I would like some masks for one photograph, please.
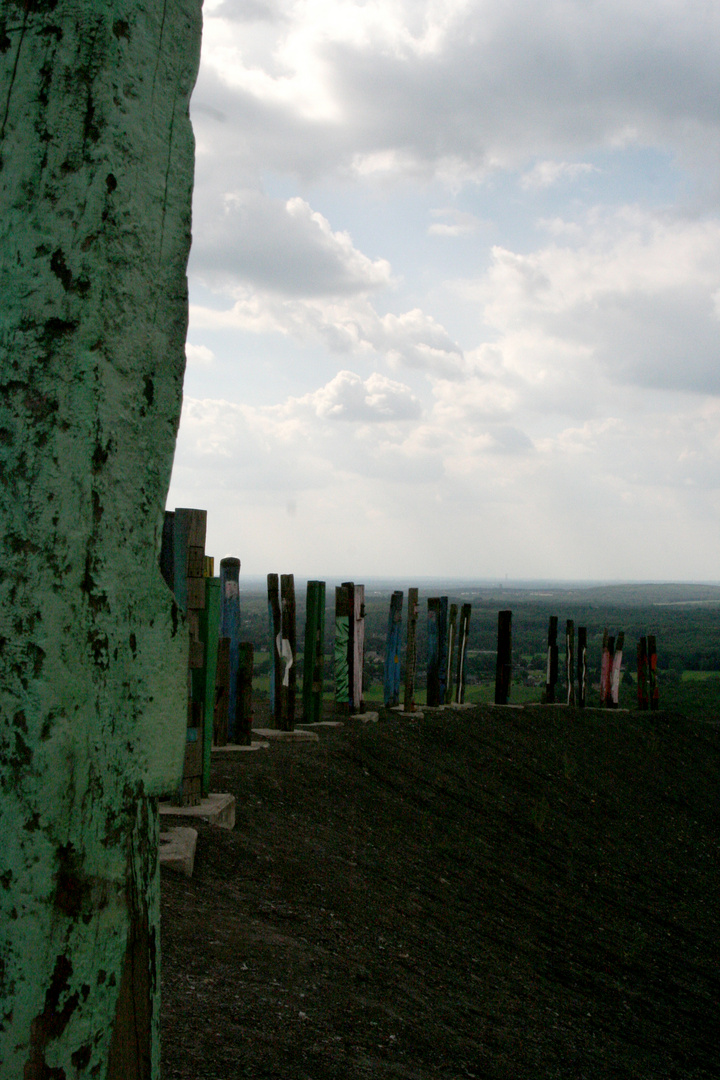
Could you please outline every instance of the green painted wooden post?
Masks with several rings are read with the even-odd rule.
[[[294,583],[294,574],[283,574],[281,578],[281,654],[282,668],[281,689],[280,730],[289,731],[294,730],[297,669],[296,662],[296,607]]]
[[[205,652],[203,674],[203,708],[204,720],[203,743],[202,793],[206,797],[210,788],[211,753],[214,725],[214,717],[216,690],[219,631],[221,605],[220,578],[205,577],[204,581],[205,585],[205,606],[200,615],[200,637],[204,644]]]
[[[0,782],[1,1074],[7,1079],[146,1080],[159,1076],[159,883],[157,859],[157,798],[179,782],[186,731],[188,641],[185,619],[159,571],[162,524],[181,405],[187,314],[186,267],[190,241],[193,140],[187,107],[200,56],[200,0],[106,0],[6,3],[0,17],[0,464]]]
[[[584,709],[586,705],[587,695],[587,675],[588,671],[587,662],[587,627],[578,627],[578,634],[577,674],[578,690],[578,694],[577,703],[579,708]]]
[[[350,613],[350,597],[346,586],[338,586],[335,590],[335,622],[334,655],[335,693],[336,703],[349,709],[349,682],[348,649]]]
[[[466,680],[466,657],[469,635],[469,626],[471,614],[471,604],[463,604],[460,612],[458,632],[458,646],[456,688],[456,703],[460,704],[464,703]]]
[[[456,604],[449,604],[448,629],[447,659],[446,676],[446,684],[445,703],[449,704],[453,702],[454,686],[455,658],[455,650],[457,638],[457,621],[458,609]]]
[[[659,693],[657,679],[657,658],[656,639],[655,635],[648,635],[647,639],[648,659],[648,684],[650,704],[650,710],[655,711],[659,709]]]
[[[275,725],[279,726],[281,714],[282,692],[282,679],[283,667],[281,654],[282,644],[282,635],[279,575],[270,572],[267,576],[269,628],[269,659],[270,663],[269,684],[269,692],[270,714]]]
[[[566,661],[565,665],[566,671],[566,683],[567,691],[566,702],[568,706],[575,706],[575,668],[574,645],[575,634],[574,631],[574,620],[566,620],[566,631],[565,635],[566,643]]]
[[[323,676],[324,668],[325,600],[325,581],[308,581],[306,592],[306,615],[304,645],[303,684],[303,718],[306,723],[316,723],[322,719]]]
[[[235,740],[236,744],[248,746],[252,745],[252,727],[253,711],[252,688],[254,665],[254,649],[252,643],[242,642],[238,644],[238,657],[236,699],[237,704]]]
[[[399,706],[400,682],[400,662],[401,646],[402,612],[404,595],[402,591],[394,591],[391,597],[387,634],[384,671],[384,705],[388,708]]]
[[[414,690],[416,665],[418,604],[419,589],[411,587],[408,591],[408,618],[406,652],[406,663],[404,693],[404,712],[410,713],[415,711]]]
[[[512,669],[512,638],[511,634],[512,618],[512,610],[503,610],[498,613],[498,625],[495,694],[495,704],[505,705],[509,701]]]
[[[647,639],[645,636],[641,636],[638,642],[637,649],[637,692],[638,710],[647,711],[649,706],[648,689],[648,672]]]
[[[558,672],[558,651],[557,640],[558,616],[549,616],[547,644],[547,664],[545,698],[546,703],[551,704],[555,703],[557,678]]]
[[[427,663],[426,702],[429,707],[436,707],[440,705],[439,638],[440,597],[429,597],[427,601],[428,608],[427,617]]]

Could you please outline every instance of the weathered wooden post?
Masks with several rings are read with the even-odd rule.
[[[446,672],[446,690],[444,703],[449,704],[453,702],[454,684],[455,658],[455,648],[457,637],[457,618],[458,610],[456,604],[450,604],[449,608],[448,627],[447,659]]]
[[[213,713],[213,741],[216,746],[227,746],[228,736],[228,709],[230,670],[230,662],[229,658],[230,642],[229,638],[220,638],[218,642],[218,649],[215,692],[215,701]]]
[[[335,694],[336,703],[349,709],[350,699],[348,650],[350,614],[350,597],[346,586],[336,586],[335,593],[335,623],[334,656]]]
[[[578,634],[577,678],[578,686],[578,696],[577,703],[579,708],[584,709],[586,705],[587,689],[587,627],[578,627]]]
[[[427,602],[428,606],[427,619],[427,665],[426,702],[429,707],[436,707],[440,705],[439,635],[440,597],[429,597]]]
[[[391,597],[386,644],[384,672],[384,705],[388,708],[399,706],[400,682],[400,661],[403,599],[404,595],[402,591],[394,591]]]
[[[438,617],[438,662],[439,684],[439,704],[445,704],[447,688],[448,638],[448,596],[441,596]]]
[[[322,720],[323,677],[324,667],[325,603],[325,581],[308,581],[306,592],[306,616],[304,646],[303,687],[303,718],[306,723],[315,723]]]
[[[276,726],[280,724],[283,668],[281,652],[282,648],[282,635],[279,576],[270,572],[267,576],[269,631],[269,659],[270,663],[269,682],[269,696],[270,714]]]
[[[511,636],[512,614],[511,610],[503,610],[498,613],[498,628],[495,691],[495,704],[504,705],[508,703],[510,691],[512,664],[512,641]]]
[[[460,615],[458,633],[458,648],[456,690],[456,702],[460,704],[464,703],[466,680],[466,670],[465,663],[469,634],[469,626],[471,614],[471,604],[462,604]]]
[[[603,707],[607,704],[609,696],[611,665],[610,638],[606,627],[603,632],[601,661],[600,676],[600,702]]]
[[[346,581],[342,586],[347,590],[348,600],[348,630],[347,653],[348,675],[348,710],[351,714],[354,710],[353,695],[356,677],[355,666],[355,631],[356,627],[355,612],[356,608],[355,583]]]
[[[416,666],[418,603],[419,590],[415,588],[408,588],[408,618],[406,652],[406,662],[404,692],[404,712],[410,713],[415,711],[414,692]]]
[[[220,560],[220,576],[222,604],[220,635],[229,639],[229,679],[228,714],[228,741],[232,743],[236,742],[237,694],[237,687],[241,618],[239,596],[239,576],[241,565],[239,558],[227,557]]]
[[[575,706],[575,668],[574,645],[574,620],[566,620],[566,677],[567,695],[566,702],[568,706]]]
[[[158,565],[163,515],[180,412],[187,317],[186,263],[189,248],[193,150],[188,104],[200,54],[199,0],[58,1],[2,4],[0,43],[0,356],[0,742],[0,953],[2,957],[0,1072],[9,1080],[51,1077],[149,1080],[159,1075],[157,797],[178,785],[186,735],[188,639],[185,618],[162,579]]]
[[[557,640],[558,616],[550,616],[549,619],[547,643],[547,667],[545,697],[546,703],[551,704],[555,703],[557,677],[558,673],[558,651]]]
[[[351,618],[352,630],[351,641],[352,649],[351,666],[352,678],[349,684],[350,694],[350,711],[354,713],[362,712],[364,708],[363,681],[364,677],[365,599],[364,585],[353,585],[353,604],[351,610]]]
[[[290,731],[294,730],[297,668],[295,663],[296,653],[296,608],[294,582],[294,574],[281,575],[281,650],[282,668],[280,722],[279,726],[281,730]]]
[[[214,719],[216,695],[218,648],[221,611],[221,580],[207,575],[204,580],[205,586],[205,607],[200,613],[200,637],[204,645],[204,664],[198,679],[198,691],[203,697],[203,752],[202,795],[207,796],[210,786],[211,750],[214,731]],[[205,558],[205,570],[210,569]]]
[[[659,709],[659,693],[657,679],[657,660],[656,639],[655,635],[648,635],[647,639],[648,659],[648,676],[650,707],[651,712]]]
[[[648,691],[648,672],[647,639],[645,636],[641,636],[638,642],[637,649],[637,698],[639,710],[647,711],[649,706]]]
[[[237,674],[235,742],[239,745],[251,746],[252,742],[252,721],[253,717],[252,688],[254,665],[254,648],[252,643],[241,642],[238,647],[238,665]]]
[[[619,693],[624,642],[624,633],[620,631],[614,644],[610,678],[610,700],[609,705],[613,708],[618,708],[619,704]]]

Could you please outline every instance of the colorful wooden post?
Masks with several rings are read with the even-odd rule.
[[[3,822],[0,861],[0,1075],[7,1080],[130,1080],[159,1077],[159,898],[157,797],[177,786],[184,751],[188,672],[186,624],[158,569],[161,527],[181,407],[187,310],[187,279],[194,142],[187,108],[200,54],[200,0],[102,0],[5,3],[0,4],[0,149],[0,521],[0,818]]]
[[[228,711],[230,668],[230,639],[222,637],[218,642],[218,651],[215,690],[215,702],[213,712],[213,741],[216,746],[226,746],[228,739]]]
[[[348,652],[350,613],[350,596],[346,586],[337,586],[335,592],[335,622],[334,655],[335,693],[336,703],[349,709],[350,696],[349,683],[349,669]]]
[[[228,735],[228,741],[232,743],[236,742],[237,694],[237,686],[240,632],[239,574],[241,565],[239,559],[232,557],[222,558],[220,565],[220,576],[222,603],[220,634],[230,640],[229,657]]]
[[[322,711],[324,664],[325,606],[325,594],[326,590],[324,581],[308,581],[306,593],[306,616],[304,646],[303,685],[303,718],[306,723],[315,723],[322,720]]]
[[[447,652],[446,677],[446,690],[444,703],[449,704],[453,701],[455,662],[455,650],[457,638],[457,618],[458,610],[456,604],[449,605]]]
[[[574,645],[574,620],[566,620],[566,665],[567,706],[575,706],[575,668]]]
[[[558,651],[557,640],[558,616],[550,616],[549,619],[547,643],[547,665],[545,699],[547,704],[551,704],[555,702],[556,687],[558,671]]]
[[[637,649],[637,692],[638,710],[647,711],[649,706],[648,689],[648,672],[647,639],[645,636],[641,636],[638,642]]]
[[[282,642],[282,633],[279,576],[270,572],[267,576],[268,598],[269,633],[269,659],[270,663],[269,692],[270,714],[276,726],[279,726],[282,694],[282,660],[281,656]]]
[[[238,656],[236,702],[236,709],[235,742],[239,745],[251,746],[252,742],[252,721],[253,715],[252,692],[252,686],[254,666],[254,649],[252,643],[241,642],[238,647]]]
[[[613,708],[619,708],[619,694],[624,643],[624,633],[620,631],[615,642],[614,651],[612,660],[611,675],[610,706]]]
[[[404,595],[402,591],[394,591],[391,598],[387,634],[384,671],[384,705],[388,708],[399,706],[400,684],[400,662],[401,646],[402,612]]]
[[[281,578],[281,651],[282,667],[280,725],[280,730],[289,731],[294,730],[297,671],[296,660],[296,611],[294,575],[285,573]]]
[[[603,632],[601,661],[600,676],[600,702],[603,707],[607,704],[609,693],[611,665],[610,638],[606,627]]]
[[[342,586],[347,590],[348,598],[348,633],[347,652],[348,674],[348,710],[351,714],[354,710],[353,692],[355,685],[355,631],[356,627],[355,614],[355,583],[346,581]]]
[[[647,640],[648,662],[648,680],[649,688],[650,710],[655,711],[659,709],[659,693],[657,679],[657,660],[656,639],[655,635],[648,635]]]
[[[416,666],[418,603],[419,590],[411,587],[408,591],[408,618],[406,652],[406,662],[404,692],[404,712],[411,713],[415,711],[414,692]]]
[[[462,605],[460,613],[458,633],[458,648],[456,690],[456,702],[460,704],[464,703],[466,680],[466,669],[465,664],[469,635],[469,626],[471,614],[471,604],[467,603]]]
[[[204,645],[204,666],[198,673],[198,694],[202,694],[203,706],[203,750],[202,793],[205,797],[209,793],[210,781],[211,751],[214,730],[214,716],[216,692],[219,628],[221,613],[221,583],[219,578],[205,577],[205,607],[200,613],[200,637]],[[206,556],[205,569],[208,569]]]
[[[511,636],[512,614],[511,610],[503,610],[498,613],[498,628],[495,691],[495,704],[504,705],[508,703],[510,691],[512,664],[512,640]]]
[[[584,709],[586,705],[587,685],[587,627],[578,627],[578,634],[577,674],[578,690],[578,694],[577,703],[579,708]]]
[[[365,588],[363,584],[353,586],[353,603],[351,611],[352,635],[351,680],[349,684],[350,694],[350,711],[354,713],[362,712],[364,708],[363,681],[364,675],[365,610]]]
[[[440,705],[439,635],[440,597],[430,597],[427,602],[428,606],[427,621],[427,676],[426,702],[429,707],[436,707]]]

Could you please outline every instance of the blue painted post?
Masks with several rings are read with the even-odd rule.
[[[427,677],[426,702],[429,707],[436,707],[440,705],[439,645],[439,632],[440,598],[431,596],[428,600],[427,643]]]
[[[232,743],[236,741],[237,731],[237,680],[239,656],[240,630],[239,577],[241,564],[239,559],[232,557],[222,558],[220,565],[220,576],[222,605],[220,635],[229,639],[228,731],[228,741]]]
[[[392,594],[389,613],[384,672],[384,705],[389,708],[399,706],[400,682],[400,661],[403,599],[403,591],[396,591]]]

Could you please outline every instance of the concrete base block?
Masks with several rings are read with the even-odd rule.
[[[316,722],[302,723],[296,725],[296,728],[304,730],[311,730],[323,728],[335,728],[344,726],[345,721],[320,721]]]
[[[187,827],[176,827],[160,833],[159,861],[160,865],[191,878],[193,872],[197,838],[198,834],[195,829]]]
[[[362,713],[353,714],[352,719],[367,723],[371,722],[376,723],[379,719],[379,713],[375,711],[367,711]]]
[[[227,754],[256,751],[260,749],[267,749],[269,746],[269,742],[262,740],[253,740],[251,745],[228,744],[223,746],[214,746],[210,749],[212,753]]]
[[[298,728],[290,732],[273,729],[261,728],[263,729],[253,729],[255,734],[265,739],[272,741],[318,741],[319,737],[316,732],[307,730],[303,728]]]
[[[176,817],[199,818],[219,827],[233,830],[235,823],[235,799],[230,793],[210,793],[198,806],[180,807],[174,806],[168,802],[161,802],[159,808],[159,814]]]
[[[401,705],[392,707],[391,711],[400,713],[414,719],[423,719],[424,715],[423,711],[416,708],[416,710],[412,712],[405,713],[404,705]]]

